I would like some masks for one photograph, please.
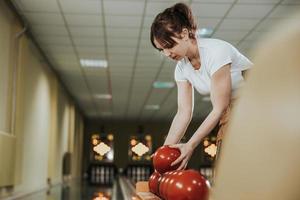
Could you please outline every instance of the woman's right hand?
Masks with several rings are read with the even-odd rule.
[[[178,143],[180,144],[170,145],[171,148],[176,148],[180,150],[181,154],[171,165],[172,166],[173,166],[181,162],[180,166],[176,169],[179,170],[185,169],[191,156],[192,155],[194,150],[189,144],[185,143]]]

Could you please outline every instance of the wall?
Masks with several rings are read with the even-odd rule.
[[[11,82],[12,84],[13,67],[13,61],[11,57],[14,53],[14,33],[16,26],[13,15],[9,12],[2,1],[0,1],[0,25],[1,29],[0,34],[0,98],[0,156],[1,160],[0,171],[0,186],[7,186],[13,184],[14,180],[14,168],[15,162],[14,157],[15,151],[16,139],[11,129],[12,111],[12,87]]]
[[[20,37],[20,40],[15,40],[15,35],[23,29],[14,14],[7,6],[4,1],[0,1],[0,23],[1,27],[0,36],[0,65],[7,68],[1,68],[1,75],[7,78],[1,79],[1,102],[0,117],[1,121],[0,140],[0,198],[7,196],[21,196],[47,188],[49,183],[53,184],[62,183],[63,179],[62,172],[63,157],[66,152],[71,152],[78,154],[72,160],[74,170],[69,178],[80,178],[81,174],[82,142],[83,130],[83,120],[82,115],[50,67],[45,61],[36,47],[29,37],[25,34]],[[16,65],[16,78],[12,79],[12,72]],[[15,100],[16,108],[14,112],[11,108]],[[12,90],[14,82],[16,85],[16,91]]]
[[[19,68],[20,75],[17,99],[18,103],[17,111],[16,132],[16,137],[18,141],[17,149],[17,153],[21,155],[21,159],[17,161],[17,170],[20,174],[16,177],[20,185],[16,186],[16,191],[23,191],[27,190],[29,191],[46,186],[48,154],[48,136],[50,132],[51,106],[50,100],[51,95],[50,90],[50,79],[53,78],[48,70],[42,66],[35,53],[34,48],[30,42],[25,37],[22,42],[20,69]]]

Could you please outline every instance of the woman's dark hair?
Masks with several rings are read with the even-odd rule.
[[[162,12],[157,15],[153,22],[151,27],[150,38],[153,46],[157,49],[154,43],[154,38],[163,48],[171,48],[177,44],[171,37],[180,38],[180,34],[185,27],[189,32],[189,38],[195,38],[195,34],[197,27],[195,22],[190,8],[186,4],[182,3],[178,3],[168,8]]]

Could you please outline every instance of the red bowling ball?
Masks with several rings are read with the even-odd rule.
[[[149,185],[150,192],[151,192],[157,195],[159,194],[158,191],[159,181],[158,181],[161,176],[159,172],[155,171],[156,172],[153,172],[149,179],[148,185]]]
[[[209,191],[208,187],[206,183],[206,179],[198,172],[194,170],[186,170],[178,173],[173,179],[168,186],[167,189],[166,193],[164,193],[165,197],[165,199],[170,200],[208,200]]]
[[[163,175],[164,179],[164,181],[161,181],[159,184],[159,196],[164,199],[167,200],[169,189],[168,189],[169,187],[176,179],[177,174],[182,170],[174,170],[176,171],[167,172]]]
[[[156,171],[157,171],[162,174],[168,171],[176,170],[180,165],[180,163],[176,164],[178,165],[171,166],[171,163],[175,161],[180,155],[181,154],[179,149],[175,148],[172,148],[166,145],[161,147],[160,147],[155,153],[153,157],[153,165]]]
[[[163,198],[163,199],[167,199],[166,198],[165,192],[166,192],[165,188],[167,187],[169,180],[170,177],[172,172],[167,172],[161,177],[163,178],[159,179],[159,196]]]

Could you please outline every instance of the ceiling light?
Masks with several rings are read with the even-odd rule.
[[[94,147],[93,150],[102,156],[111,150],[111,148],[106,144],[102,142],[101,143]]]
[[[95,98],[100,99],[111,99],[112,97],[112,95],[110,94],[98,94],[94,95]]]
[[[108,134],[107,139],[110,141],[112,141],[114,138],[113,134]]]
[[[208,38],[211,37],[212,33],[213,33],[213,29],[209,28],[203,28],[199,30],[198,33],[200,36],[200,37],[204,38]]]
[[[142,143],[141,142],[139,143],[135,146],[131,148],[132,152],[136,153],[138,156],[141,156],[149,151],[149,147],[148,147]]]
[[[160,108],[160,106],[158,105],[146,105],[145,108],[147,110],[159,110]]]
[[[81,66],[84,67],[96,67],[103,68],[107,68],[108,64],[106,60],[100,60],[84,59],[80,59]]]
[[[217,146],[214,144],[212,144],[210,145],[203,150],[212,157],[214,157],[216,154],[217,150]]]
[[[137,141],[134,139],[131,139],[130,143],[133,147],[134,146],[137,144]]]
[[[168,82],[156,81],[153,83],[153,87],[159,89],[173,88],[175,85],[175,83],[173,82]]]
[[[114,159],[114,155],[113,151],[109,151],[106,155],[108,160],[112,160],[111,161]]]

